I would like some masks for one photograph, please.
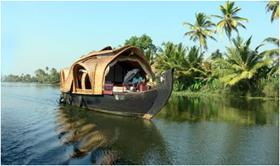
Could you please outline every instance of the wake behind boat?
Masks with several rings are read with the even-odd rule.
[[[152,72],[151,67],[141,50],[132,46],[126,46],[113,50],[110,46],[98,51],[90,52],[89,54],[78,59],[70,68],[62,69],[60,73],[60,89],[62,93],[60,101],[65,104],[86,108],[97,111],[108,113],[121,115],[142,117],[146,119],[150,119],[156,115],[167,102],[172,92],[173,76],[173,69],[170,69],[161,74],[160,81],[156,83],[154,73]]]

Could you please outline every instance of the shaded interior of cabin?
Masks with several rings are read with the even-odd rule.
[[[105,83],[116,84],[123,84],[124,80],[125,77],[128,72],[134,69],[139,69],[139,73],[141,77],[146,78],[146,75],[144,71],[138,63],[139,62],[129,61],[118,61],[114,66],[110,67],[108,74],[105,77]]]

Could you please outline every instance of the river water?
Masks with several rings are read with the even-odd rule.
[[[159,114],[151,121],[133,118],[109,115],[67,106],[62,107],[58,105],[59,91],[58,87],[43,85],[16,83],[2,83],[1,104],[1,164],[279,164],[279,136],[278,101],[271,101],[217,98],[172,97],[169,102]]]

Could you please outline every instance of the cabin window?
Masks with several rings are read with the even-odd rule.
[[[76,84],[78,89],[82,89],[82,81],[83,71],[82,70],[84,69],[81,69],[78,71],[77,78],[76,77],[77,81]]]
[[[91,85],[90,80],[88,74],[86,74],[85,79],[85,89],[91,89]]]

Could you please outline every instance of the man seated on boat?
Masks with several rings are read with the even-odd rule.
[[[131,82],[132,85],[133,83],[133,86],[137,87],[140,83],[144,81],[144,80],[138,72],[133,78]]]
[[[139,86],[140,84],[145,82],[145,80],[142,76],[141,77],[140,70],[136,68],[137,69],[133,69],[127,72],[126,76],[124,78],[124,84],[129,87],[127,87],[129,90],[134,91],[139,90]],[[131,85],[133,86],[128,86]]]

